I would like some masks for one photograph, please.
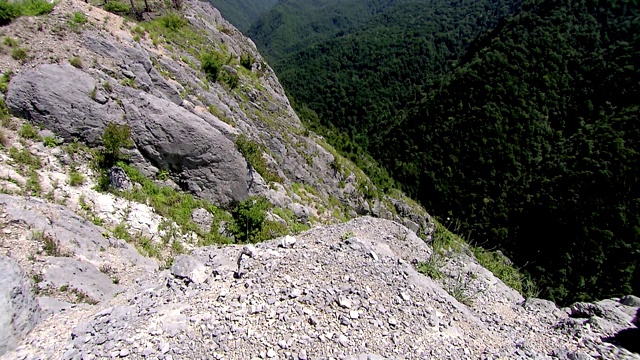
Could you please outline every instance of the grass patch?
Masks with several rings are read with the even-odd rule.
[[[458,273],[455,278],[448,282],[445,289],[449,294],[459,302],[463,304],[468,306],[472,306],[473,302],[477,295],[485,290],[479,290],[473,291],[471,283],[474,278],[473,274],[468,273],[464,274]]]
[[[192,211],[198,208],[203,208],[209,211],[214,217],[213,224],[218,224],[222,221],[229,222],[233,220],[229,214],[204,200],[196,199],[190,194],[183,193],[166,186],[160,186],[145,176],[137,169],[127,164],[121,162],[117,165],[122,167],[132,181],[141,185],[141,190],[119,192],[119,195],[129,200],[148,204],[160,215],[175,222],[179,226],[183,233],[193,232],[197,234],[201,239],[202,244],[225,243],[229,243],[230,239],[217,233],[217,226],[212,226],[212,232],[206,233],[197,225],[192,221],[191,217]]]
[[[0,78],[0,90],[2,93],[6,93],[8,89],[8,84],[10,80],[13,75],[13,71],[5,71]],[[9,39],[6,36],[5,41],[6,43],[6,39]],[[4,104],[4,100],[2,100],[3,105]]]
[[[125,223],[121,223],[117,225],[116,225],[112,231],[113,236],[117,238],[128,242],[129,241],[131,240],[131,237],[129,233],[128,227]]]
[[[9,155],[17,164],[28,167],[30,169],[40,169],[41,165],[40,159],[36,156],[32,155],[27,149],[19,150],[12,146],[9,150]]]
[[[73,166],[72,166],[69,173],[69,185],[73,187],[75,187],[80,186],[84,184],[86,180],[84,176],[84,175],[77,171],[77,169]]]
[[[27,58],[27,49],[23,48],[16,48],[12,50],[11,55],[11,56],[14,60],[23,61]]]
[[[235,145],[238,150],[247,160],[250,164],[263,178],[269,182],[283,182],[283,179],[276,173],[270,170],[267,165],[266,160],[263,158],[264,146],[250,139],[246,135],[242,134],[236,139]]]
[[[29,0],[17,2],[11,2],[4,0],[0,0],[0,26],[8,24],[15,19],[21,16],[37,16],[47,14],[53,10],[55,3],[50,3],[45,0]]]
[[[117,1],[111,0],[109,0],[103,7],[104,10],[115,14],[122,15],[127,14],[131,12],[131,9],[130,5]]]
[[[83,66],[82,60],[78,57],[73,57],[69,59],[70,66],[71,65],[76,68],[82,68]]]
[[[36,127],[29,123],[25,123],[20,129],[18,133],[22,138],[33,140],[38,140],[38,141],[42,140]]]
[[[507,257],[500,252],[496,251],[490,251],[478,246],[472,246],[471,249],[479,263],[485,268],[491,272],[508,286],[516,290],[525,297],[538,297],[540,292],[534,281],[524,274],[517,268],[513,264]]]
[[[48,234],[43,231],[34,231],[32,234],[32,239],[42,243],[42,252],[48,256],[59,257],[68,256],[62,249],[59,241],[49,234]]]
[[[284,220],[285,220],[289,229],[292,234],[296,234],[310,229],[310,226],[299,222],[292,210],[276,207],[272,209],[273,213],[277,215]]]

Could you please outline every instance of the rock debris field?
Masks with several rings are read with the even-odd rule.
[[[640,299],[632,296],[593,303],[578,303],[562,310],[547,300],[523,298],[466,255],[457,253],[448,260],[447,268],[452,272],[475,274],[467,285],[474,296],[470,306],[462,304],[447,294],[445,282],[437,282],[416,271],[415,262],[427,260],[432,248],[407,228],[389,220],[361,217],[344,224],[316,228],[294,237],[289,236],[254,245],[197,248],[189,255],[180,255],[169,270],[158,270],[125,243],[110,245],[94,224],[80,221],[83,229],[75,229],[75,246],[67,249],[76,255],[43,259],[44,284],[58,278],[55,269],[64,268],[73,278],[57,281],[56,287],[64,281],[97,299],[89,303],[69,302],[49,297],[37,296],[38,306],[22,284],[22,295],[15,297],[7,312],[34,329],[6,353],[1,359],[88,359],[111,358],[151,359],[639,359],[638,355],[619,345],[621,332],[633,338],[637,330],[632,323],[640,305]],[[20,232],[18,224],[35,221],[48,208],[34,199],[18,205],[34,211],[16,213],[9,196],[3,196],[5,238]],[[89,274],[103,274],[94,268],[101,258],[115,255],[131,267],[121,270],[137,277],[112,286],[105,286],[109,279],[91,279]],[[83,253],[92,246],[105,246],[108,251],[97,251],[94,259]],[[0,264],[20,270],[15,261],[3,256]],[[12,276],[13,281],[20,287],[20,277]],[[57,222],[74,223],[72,217]]]

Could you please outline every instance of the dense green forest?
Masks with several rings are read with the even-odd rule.
[[[638,162],[640,134],[639,58],[640,8],[637,1],[557,0],[509,1],[479,0],[383,1],[376,4],[362,0],[359,6],[341,7],[339,1],[283,0],[259,18],[250,31],[260,49],[266,53],[301,117],[314,129],[324,134],[337,148],[365,169],[382,189],[395,182],[437,216],[454,218],[473,241],[490,248],[500,248],[539,282],[543,296],[564,303],[640,292],[640,205]]]
[[[230,22],[241,31],[246,34],[249,29],[258,18],[269,10],[276,4],[278,0],[208,0],[213,6],[219,10],[224,18]]]
[[[416,1],[397,3],[350,32],[310,46],[301,51],[280,55],[281,60],[271,63],[290,96],[317,113],[323,126],[334,126],[348,134],[355,144],[346,141],[333,144],[348,154],[360,146],[376,157],[382,152],[386,152],[388,131],[407,115],[407,105],[417,101],[426,95],[425,89],[440,75],[447,72],[465,52],[475,38],[498,23],[499,19],[513,12],[518,6],[518,2],[511,3],[492,1],[461,0],[453,3],[447,0],[438,0],[430,2]]]
[[[486,245],[499,247],[537,278],[547,297],[562,302],[598,298],[640,291],[640,201],[639,177],[640,123],[640,67],[640,8],[633,1],[542,0],[528,3],[521,12],[476,41],[457,67],[431,88],[429,94],[387,139],[395,147],[378,157],[407,189],[437,214],[445,214],[461,220],[474,239]]]
[[[366,23],[372,17],[383,12],[399,3],[403,3],[412,0],[281,0],[268,11],[263,14],[249,29],[248,34],[257,44],[262,54],[266,56],[271,66],[278,69],[286,55],[303,50],[314,44],[320,43],[345,34]]]

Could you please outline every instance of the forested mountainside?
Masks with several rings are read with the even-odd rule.
[[[235,0],[208,0],[209,3],[219,10],[226,20],[234,24],[234,26],[244,33],[246,33],[253,23],[264,13],[277,3],[277,0],[245,0],[241,1]]]
[[[258,45],[261,51],[272,66],[281,63],[290,54],[304,50],[315,44],[327,41],[353,31],[376,15],[393,8],[399,4],[406,3],[411,0],[296,0],[292,1],[280,1],[269,10],[264,13],[249,29],[248,34]]]
[[[638,120],[640,75],[637,60],[640,55],[640,17],[637,3],[629,1],[589,1],[546,0],[531,2],[519,13],[476,42],[451,74],[443,78],[410,116],[387,137],[388,146],[376,154],[398,179],[434,213],[460,219],[476,241],[507,250],[507,254],[536,277],[549,298],[562,302],[640,291],[640,219],[639,158],[640,124]]]
[[[464,0],[456,3],[438,0],[429,2],[415,1],[405,1],[396,3],[349,32],[326,41],[313,43],[302,50],[274,55],[269,50],[274,48],[260,37],[254,39],[259,48],[275,58],[271,63],[290,96],[296,103],[299,110],[306,106],[318,114],[319,118],[310,122],[314,124],[321,123],[326,127],[334,126],[339,129],[328,136],[338,148],[348,155],[362,167],[367,168],[366,164],[360,161],[362,148],[377,156],[387,148],[386,131],[399,122],[406,114],[407,104],[420,99],[424,96],[424,88],[432,83],[434,77],[445,72],[463,55],[465,50],[477,36],[493,26],[503,17],[518,8],[519,1],[505,2]],[[276,32],[271,42],[282,41],[281,32]],[[340,131],[349,133],[349,139],[343,138],[337,140]],[[379,183],[390,183],[382,176],[374,176]]]
[[[274,46],[297,32],[274,32],[254,39],[259,47],[276,59],[271,62],[300,113],[316,130],[323,131],[338,149],[356,161],[371,154],[408,193],[420,199],[432,213],[460,221],[461,230],[471,233],[471,240],[503,250],[538,280],[545,296],[563,303],[640,291],[640,261],[638,174],[638,70],[635,60],[638,56],[639,5],[632,1],[582,1],[554,0],[518,2],[463,1],[398,2],[346,30],[332,28],[333,36],[321,32],[327,41],[312,41],[302,50]],[[390,184],[384,171],[372,175],[378,184]]]

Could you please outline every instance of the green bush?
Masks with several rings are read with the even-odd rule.
[[[16,48],[12,51],[11,56],[14,60],[18,60],[21,61],[26,59],[27,57],[27,49],[23,48]]]
[[[115,14],[123,14],[130,13],[131,9],[130,5],[122,3],[118,1],[114,1],[112,0],[107,2],[104,6],[104,10]]]
[[[82,25],[88,22],[88,20],[87,16],[83,13],[79,11],[75,11],[77,12],[74,12],[72,20],[75,24],[80,25]]]
[[[18,4],[20,4],[21,11],[21,15],[26,16],[37,16],[46,14],[50,13],[53,9],[56,3],[50,3],[46,0],[28,0]]]
[[[16,18],[20,16],[21,11],[19,6],[15,3],[4,0],[0,0],[0,26],[6,25]]]
[[[250,54],[246,54],[245,56],[244,54],[240,56],[240,62],[241,66],[245,67],[246,69],[251,70],[252,68],[253,63],[255,62],[255,58]]]
[[[11,71],[6,71],[8,72],[4,72],[0,78],[0,92],[5,93],[8,89],[8,84],[10,80],[13,75],[13,72]]]
[[[77,68],[81,68],[83,67],[82,60],[78,57],[74,57],[70,59],[69,58],[69,63],[73,66]]]
[[[266,180],[270,182],[282,182],[283,180],[279,175],[273,172],[268,168],[265,160],[262,155],[264,151],[263,147],[256,142],[250,139],[246,135],[242,134],[236,139],[235,145],[238,150],[247,160],[252,167]]]
[[[35,140],[39,140],[41,139],[37,128],[31,124],[29,123],[25,123],[21,128],[18,133],[21,137],[28,139]]]
[[[228,88],[234,89],[238,86],[239,82],[239,78],[237,74],[227,72],[223,75],[223,81],[230,87]]]
[[[202,71],[206,74],[207,79],[212,82],[216,82],[218,78],[220,70],[222,66],[222,62],[218,53],[214,52],[204,52],[200,57]]]
[[[174,13],[170,13],[163,16],[160,20],[161,25],[165,28],[174,32],[179,30],[188,24],[188,21],[182,16],[178,14]]]
[[[55,5],[45,0],[31,0],[20,2],[10,2],[6,0],[0,0],[0,26],[8,24],[19,16],[37,16],[49,13],[52,11]]]
[[[263,197],[250,197],[239,203],[232,212],[232,215],[235,221],[231,227],[231,231],[240,242],[257,242],[262,240],[260,235],[266,219],[267,211],[273,206]]]
[[[125,124],[124,125],[120,125],[113,123],[108,123],[102,135],[103,150],[99,153],[98,166],[103,169],[108,169],[115,165],[117,161],[125,160],[121,153],[121,148],[126,148],[132,146],[132,142],[130,138],[131,134],[129,126]]]

